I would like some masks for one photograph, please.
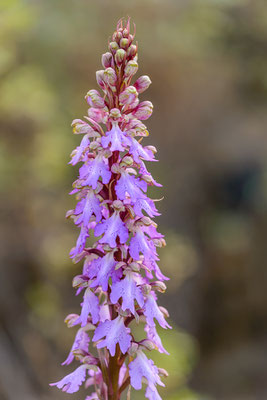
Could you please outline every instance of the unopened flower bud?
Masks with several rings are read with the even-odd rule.
[[[68,327],[72,327],[76,325],[76,321],[79,319],[79,315],[75,314],[69,314],[65,319],[64,321],[67,325]]]
[[[106,118],[108,114],[106,113],[108,112],[103,109],[101,109],[92,107],[88,109],[88,116],[93,120],[98,123],[102,123],[105,122],[105,118]]]
[[[136,102],[131,103],[128,107],[132,108],[130,109],[134,109],[138,106],[139,102],[139,99],[138,98],[134,101]]]
[[[135,110],[132,111],[132,114],[137,118],[141,120],[147,120],[151,115],[153,111],[153,104],[149,101],[143,101],[137,106]]]
[[[89,146],[91,150],[96,150],[100,145],[100,143],[96,141],[92,141],[90,144],[90,146]]]
[[[88,278],[86,276],[82,275],[78,275],[73,278],[72,286],[75,288],[84,287],[86,287],[88,284]]]
[[[74,210],[72,209],[70,210],[68,210],[65,215],[65,219],[66,217],[67,219],[73,216],[74,214]]]
[[[166,246],[166,242],[164,238],[162,238],[160,239],[162,243],[162,247],[165,247]]]
[[[112,207],[115,208],[113,209],[117,211],[121,211],[125,210],[125,208],[123,202],[119,200],[115,200],[114,202],[113,200]]]
[[[152,240],[154,241],[153,242],[156,247],[161,247],[159,248],[164,247],[166,246],[166,241],[162,238],[156,238]]]
[[[81,349],[74,349],[72,352],[76,359],[80,360],[84,358],[87,354],[88,353]]]
[[[89,124],[79,119],[74,119],[71,125],[73,128],[73,133],[76,134],[89,134],[89,136],[98,136],[100,135],[96,132],[94,130]]]
[[[122,49],[118,49],[116,52],[115,57],[115,61],[118,66],[121,66],[125,59],[126,58],[126,54],[125,50]]]
[[[133,44],[131,44],[128,49],[127,52],[127,57],[132,58],[136,56],[137,52],[137,46]]]
[[[129,34],[129,27],[127,26],[128,27],[124,28],[122,33],[124,38],[127,38]]]
[[[142,223],[147,226],[154,225],[152,226],[157,227],[157,224],[149,217],[145,216],[141,218]]]
[[[115,42],[110,42],[109,47],[111,51],[113,54],[117,52],[116,51],[120,48],[119,47],[118,43],[114,41]]]
[[[85,97],[86,100],[89,105],[89,106],[97,108],[101,108],[105,107],[105,104],[104,99],[103,99],[98,91],[93,89],[94,90],[90,90]]]
[[[102,55],[102,64],[104,68],[108,68],[111,67],[112,61],[112,54],[109,52],[107,52]]]
[[[117,270],[123,267],[127,267],[126,266],[125,262],[121,261],[122,262],[118,262],[115,267],[115,270]]]
[[[105,158],[109,158],[112,154],[111,150],[108,148],[106,150],[105,148],[103,152],[102,153],[103,157]]]
[[[122,38],[120,41],[120,46],[122,49],[126,49],[129,45],[129,43],[128,38]]]
[[[146,183],[151,184],[149,183],[153,182],[153,177],[152,179],[151,175],[145,174],[141,176],[141,179],[145,181]]]
[[[140,340],[139,345],[143,346],[146,349],[150,351],[151,351],[155,349],[155,345],[154,344],[151,340],[147,339],[145,339],[141,341]]]
[[[103,185],[100,181],[99,183],[98,181],[97,186],[95,190],[95,191],[96,194],[100,193],[103,188]]]
[[[98,363],[98,359],[92,355],[90,354],[89,354],[85,356],[82,361],[83,363],[91,366],[92,365],[97,365]],[[74,351],[73,353],[75,354]]]
[[[166,370],[162,368],[158,368],[159,375],[163,377],[168,377],[169,375],[167,371]]]
[[[153,154],[157,153],[157,150],[155,146],[149,145],[145,147],[148,148],[146,149],[152,151]]]
[[[118,43],[119,43],[123,35],[122,36],[122,32],[118,31],[114,32],[114,33],[112,37],[112,40],[117,42]]]
[[[146,126],[144,124],[141,123],[135,128],[136,136],[146,137],[149,136],[149,133]],[[149,147],[148,145],[147,147]]]
[[[109,252],[113,250],[108,244],[104,244],[103,247],[103,251],[105,252]]]
[[[124,165],[129,166],[133,164],[133,158],[129,156],[127,156],[123,158],[122,163],[119,164],[122,166]]]
[[[137,72],[138,68],[138,63],[134,60],[130,60],[126,65],[124,72],[124,75],[126,78],[132,76]]]
[[[128,104],[127,105],[133,104],[136,101],[138,97],[138,93],[135,87],[133,86],[129,86],[120,94],[119,98],[120,104],[124,105]]]
[[[167,309],[165,307],[161,306],[159,306],[159,308],[163,314],[164,316],[168,318],[169,317],[169,313]]]
[[[90,322],[89,321],[83,329],[86,331],[92,331],[96,329],[96,327]]]
[[[140,271],[140,266],[137,262],[133,262],[129,264],[129,267],[133,270],[131,271],[138,272]]]
[[[167,287],[166,286],[164,282],[160,281],[156,281],[151,283],[152,288],[162,293],[164,293],[165,292]]]
[[[113,119],[114,120],[121,118],[121,113],[119,109],[118,108],[114,108],[110,110],[109,117]]]
[[[98,70],[100,71],[96,71],[96,80],[99,86],[103,89],[105,88],[104,74],[104,70]]]
[[[137,89],[138,93],[141,93],[145,91],[150,85],[152,83],[150,79],[147,75],[145,75],[140,77],[139,77],[135,83],[134,84],[135,88]]]
[[[111,168],[111,172],[115,173],[113,174],[117,174],[121,173],[121,169],[120,165],[116,163],[117,164],[113,164]]]
[[[116,72],[111,68],[107,68],[104,72],[104,80],[108,85],[113,86],[116,84],[117,79]]]
[[[137,175],[137,171],[133,168],[129,168],[131,167],[127,168],[127,170],[126,171],[130,174]]]
[[[133,357],[136,353],[138,349],[139,346],[138,345],[136,342],[132,342],[130,347],[128,351],[129,355]]]
[[[151,286],[149,284],[146,284],[142,285],[142,292],[144,295],[148,295],[151,291]]]

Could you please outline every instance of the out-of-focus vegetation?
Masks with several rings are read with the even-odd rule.
[[[76,175],[75,168],[68,167],[69,154],[79,140],[71,134],[70,122],[86,113],[85,93],[95,86],[95,71],[100,68],[100,56],[106,49],[107,39],[120,17],[130,15],[136,24],[139,47],[140,74],[150,74],[153,84],[144,97],[152,101],[156,109],[148,124],[150,135],[146,142],[158,147],[160,163],[150,166],[154,176],[163,183],[165,189],[153,191],[154,198],[166,197],[159,205],[162,215],[158,221],[169,245],[161,251],[161,268],[171,279],[168,292],[160,299],[170,312],[175,330],[163,333],[163,341],[172,356],[155,356],[157,363],[171,372],[163,397],[167,400],[188,400],[213,399],[232,400],[267,399],[266,371],[267,291],[266,247],[267,229],[266,206],[267,202],[266,135],[267,112],[267,4],[264,0],[82,0],[1,0],[0,5],[0,174],[1,199],[0,258],[1,262],[0,303],[0,400],[66,399],[66,395],[48,388],[48,383],[64,373],[59,364],[64,358],[75,334],[62,324],[65,314],[77,311],[80,299],[74,297],[70,279],[82,268],[69,262],[68,253],[75,240],[78,231],[64,219],[65,211],[74,204],[67,194]],[[144,398],[133,392],[132,399]]]

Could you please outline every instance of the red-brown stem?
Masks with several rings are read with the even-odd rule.
[[[110,384],[108,390],[108,399],[111,400],[119,400],[120,398],[119,385],[119,374],[121,366],[121,364],[119,361],[121,353],[120,349],[118,344],[117,343],[115,355],[110,357],[109,364],[109,370]]]

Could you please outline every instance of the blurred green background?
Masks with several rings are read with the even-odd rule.
[[[85,399],[83,392],[70,396],[48,387],[49,382],[57,380],[74,368],[60,366],[72,342],[75,330],[68,330],[63,323],[65,315],[78,310],[80,299],[75,298],[71,283],[72,277],[81,270],[81,265],[73,265],[67,256],[79,232],[64,217],[65,211],[73,207],[74,199],[67,196],[78,170],[67,165],[70,153],[80,140],[71,133],[70,123],[75,118],[80,118],[87,112],[84,96],[89,89],[96,88],[95,71],[101,69],[100,58],[119,18],[130,15],[136,24],[139,47],[139,75],[148,73],[154,85],[141,97],[154,102],[154,114],[148,124],[150,135],[145,143],[157,146],[160,162],[150,168],[153,174],[165,187],[153,193],[154,197],[165,197],[159,205],[162,215],[158,220],[161,230],[166,236],[168,246],[160,251],[162,271],[171,277],[166,294],[159,301],[169,309],[174,330],[162,333],[164,343],[172,356],[155,356],[158,365],[169,369],[170,376],[166,381],[167,388],[161,392],[164,400],[263,400],[267,398],[267,245],[267,140],[266,136],[267,106],[267,0],[0,0],[0,169],[1,193],[0,264],[0,400],[28,400]],[[143,399],[143,395],[133,392],[133,400]]]

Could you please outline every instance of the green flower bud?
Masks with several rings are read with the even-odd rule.
[[[122,49],[118,49],[116,52],[115,57],[115,61],[118,66],[121,66],[125,59],[126,58],[126,54],[125,50]]]
[[[126,78],[132,76],[137,72],[138,68],[138,63],[134,60],[130,60],[126,65],[124,72],[124,75]]]
[[[120,46],[122,49],[126,49],[129,45],[129,43],[128,38],[122,38],[120,41]]]
[[[119,47],[118,43],[114,41],[115,42],[110,42],[109,47],[113,54],[117,53],[116,52],[119,48]]]

